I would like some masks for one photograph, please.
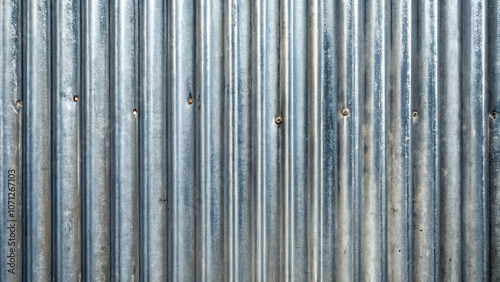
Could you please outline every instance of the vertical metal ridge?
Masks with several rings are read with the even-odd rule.
[[[364,43],[363,36],[365,31],[364,20],[365,22],[366,3],[358,0],[352,0],[355,6],[352,9],[352,24],[353,32],[351,42],[351,64],[350,76],[351,83],[347,97],[344,101],[344,105],[347,105],[348,115],[349,115],[352,107],[351,128],[349,139],[350,143],[355,144],[349,149],[350,158],[349,169],[351,169],[350,178],[350,188],[353,192],[351,203],[353,222],[352,239],[354,247],[353,250],[353,265],[354,279],[359,280],[364,279],[361,270],[361,266],[363,262],[362,253],[362,232],[361,228],[362,202],[362,175],[363,167],[361,149],[362,151],[362,130],[363,112],[360,107],[364,103],[363,99],[365,86],[365,82],[363,78],[364,58]]]
[[[56,65],[53,61],[55,60],[58,48],[57,39],[56,25],[58,22],[56,14],[53,10],[57,7],[55,1],[52,1],[49,6],[50,19],[50,35],[51,47],[50,62],[48,68],[50,68],[51,77],[50,86],[50,92],[49,104],[51,105],[50,110],[50,140],[51,145],[56,140],[55,127],[56,121],[54,118],[56,111],[56,106],[54,102],[55,90],[56,78],[57,74]],[[56,146],[50,146],[51,162],[51,177],[50,186],[51,209],[50,213],[51,217],[51,245],[52,249],[51,254],[51,269],[50,271],[51,279],[57,279],[57,231],[57,212],[56,207],[57,203],[56,186],[56,180],[55,176],[57,172],[57,164],[55,154]]]
[[[210,263],[210,271],[207,280],[216,280],[225,272],[222,263],[224,256],[224,182],[225,178],[224,171],[224,119],[225,79],[224,61],[225,57],[224,44],[224,0],[217,1],[208,1],[211,5],[211,10],[205,15],[211,15],[210,20],[210,33],[206,36],[211,39],[208,43],[208,51],[212,54],[210,57],[210,65],[205,75],[210,81],[205,98],[206,109],[210,108],[207,114],[204,126],[206,129],[210,128],[211,138],[206,144],[210,149],[209,153],[211,157],[211,163],[206,166],[207,172],[207,178],[210,177],[211,181],[211,189],[206,191],[206,201],[210,203],[210,209],[207,210],[211,225],[210,229],[211,233],[210,252],[211,258]],[[212,166],[211,171],[207,170]],[[216,120],[216,125],[212,124]]]
[[[412,223],[412,190],[413,186],[412,177],[411,141],[412,137],[412,110],[411,106],[412,86],[413,51],[412,44],[414,35],[413,10],[413,0],[407,0],[396,3],[392,7],[393,20],[392,24],[391,69],[389,75],[389,90],[387,115],[388,119],[388,188],[389,192],[388,207],[388,244],[387,248],[388,256],[388,280],[410,280],[412,276],[411,262],[412,252],[412,241],[411,237]]]
[[[174,169],[175,158],[174,151],[177,145],[175,142],[177,137],[174,130],[175,118],[174,112],[175,104],[174,94],[177,87],[176,78],[177,72],[176,67],[177,52],[176,47],[177,39],[176,30],[177,26],[175,16],[178,12],[177,1],[167,2],[167,44],[168,48],[167,55],[167,99],[167,136],[171,136],[171,140],[167,145],[169,158],[167,163],[168,167],[167,174],[167,186],[172,188],[167,190],[167,239],[170,243],[167,249],[167,267],[168,279],[175,281],[179,279],[177,256],[178,252],[175,243],[177,239],[176,233],[177,229],[176,208],[175,202],[177,198],[175,191],[175,181],[176,173]]]
[[[193,175],[195,168],[195,106],[188,102],[188,98],[195,98],[195,76],[194,72],[195,62],[195,14],[196,4],[194,0],[184,0],[182,1],[171,1],[168,16],[170,27],[170,60],[170,69],[169,74],[170,86],[168,90],[170,94],[169,107],[170,129],[167,134],[171,137],[171,150],[168,154],[171,156],[169,174],[169,186],[171,195],[169,199],[169,205],[172,209],[170,226],[172,234],[171,240],[172,248],[172,254],[170,258],[172,280],[194,280],[196,270],[195,251],[195,216],[198,212],[195,202],[195,181]]]
[[[252,212],[252,201],[254,201],[254,193],[252,189],[251,164],[251,108],[251,75],[252,71],[251,52],[254,43],[251,36],[252,26],[252,1],[244,0],[228,0],[225,5],[225,61],[225,106],[227,110],[225,117],[225,151],[224,159],[226,163],[225,169],[227,174],[226,183],[226,217],[228,258],[232,262],[227,266],[228,274],[227,279],[231,280],[252,277],[252,268],[254,264],[252,260],[253,245],[252,234],[252,227],[256,217]]]
[[[420,60],[417,72],[418,82],[415,100],[414,136],[413,157],[415,173],[414,180],[414,211],[415,217],[414,226],[414,275],[426,280],[437,280],[439,276],[439,239],[437,235],[439,230],[439,189],[434,188],[439,186],[439,104],[438,57],[439,9],[437,1],[428,0],[419,3],[418,18],[419,29],[417,50]]]
[[[467,280],[487,279],[488,230],[487,221],[487,206],[489,202],[487,198],[487,153],[488,147],[487,138],[488,134],[487,121],[487,92],[488,86],[485,78],[487,67],[486,47],[487,39],[486,21],[487,13],[487,0],[470,0],[464,2],[463,13],[464,30],[462,56],[464,61],[463,68],[462,92],[464,115],[463,126],[464,130],[463,135],[466,140],[463,152],[464,166],[463,185],[463,246],[463,277]]]
[[[50,97],[51,109],[51,144],[53,143],[57,144],[57,136],[56,131],[57,119],[53,117],[56,116],[57,108],[55,101],[58,93],[56,91],[57,75],[57,53],[59,48],[58,39],[57,22],[58,24],[57,11],[57,3],[53,1],[50,7],[51,17],[50,26],[51,30],[50,33],[52,45],[51,52],[51,60],[50,64],[51,74],[51,93]],[[51,278],[55,280],[58,276],[57,270],[58,268],[58,264],[57,257],[58,259],[57,225],[59,220],[57,210],[57,198],[56,189],[57,185],[56,180],[57,170],[59,165],[56,158],[56,153],[57,145],[51,146],[51,164],[53,168],[51,171],[51,196],[52,200],[51,213],[51,222],[52,226],[51,235],[51,244],[52,248],[51,257]]]
[[[80,51],[81,36],[80,29],[80,1],[62,0],[56,2],[53,10],[56,20],[52,30],[55,41],[55,50],[52,62],[54,71],[53,80],[53,89],[52,102],[54,106],[52,114],[53,121],[52,130],[54,147],[53,154],[53,163],[56,167],[53,171],[53,195],[55,195],[53,207],[54,217],[53,228],[55,243],[53,257],[53,277],[57,280],[76,280],[81,278],[81,191],[81,145],[80,141],[81,135],[80,127],[81,103],[76,102],[81,98],[81,81],[80,76],[81,72]]]
[[[441,143],[439,137],[441,133],[440,127],[441,121],[441,115],[440,92],[442,81],[439,75],[439,67],[442,63],[441,57],[439,55],[439,49],[441,45],[439,38],[441,30],[440,21],[439,21],[441,13],[439,2],[435,4],[434,11],[435,16],[434,20],[435,30],[432,34],[435,39],[435,43],[434,50],[436,58],[434,78],[436,82],[434,100],[435,113],[431,115],[435,120],[433,127],[432,133],[434,136],[434,142],[435,154],[434,158],[435,166],[434,171],[435,175],[435,186],[439,187],[441,172],[440,168],[441,166],[441,161],[439,153],[441,150]],[[439,280],[440,260],[440,219],[441,215],[440,211],[441,199],[441,193],[440,189],[435,189],[432,196],[433,208],[433,221],[434,227],[432,240],[434,257],[433,259],[435,275],[433,280]]]
[[[462,279],[462,256],[457,254],[462,254],[461,231],[462,195],[461,191],[462,183],[462,167],[458,165],[462,162],[461,154],[457,153],[462,151],[462,139],[454,136],[461,136],[462,127],[461,88],[461,69],[462,63],[461,50],[462,38],[461,34],[462,12],[461,1],[448,0],[440,3],[439,9],[440,13],[439,17],[440,33],[442,38],[439,48],[439,57],[441,61],[439,70],[441,82],[439,86],[441,111],[440,116],[440,141],[441,145],[440,154],[440,181],[441,201],[440,212],[441,216],[440,227],[440,280],[457,280]]]
[[[415,101],[418,96],[418,78],[419,58],[418,47],[415,46],[418,41],[419,30],[418,17],[419,8],[416,0],[408,0],[412,2],[408,12],[410,19],[411,26],[408,38],[409,42],[408,54],[410,64],[408,72],[410,77],[407,90],[409,91],[408,102],[408,106],[412,113],[408,125],[409,131],[407,134],[409,145],[407,149],[409,168],[409,178],[406,180],[409,185],[406,196],[407,212],[407,226],[406,231],[408,235],[407,247],[408,247],[407,259],[408,263],[408,276],[415,277],[414,266],[415,262],[414,258],[415,248],[414,240],[415,242],[415,215],[414,211],[415,201],[415,178],[414,159],[415,157],[413,153],[416,142],[414,136],[416,131],[413,118],[415,118],[414,114],[416,113],[418,118],[418,113],[415,109]]]
[[[270,280],[276,280],[280,279],[281,271],[281,267],[283,260],[279,253],[281,244],[280,235],[281,212],[280,208],[282,202],[279,178],[281,165],[280,156],[282,149],[279,139],[283,130],[279,118],[283,121],[280,105],[280,40],[279,36],[280,30],[280,1],[267,1],[265,7],[263,7],[266,11],[265,18],[267,19],[265,23],[266,31],[263,35],[266,39],[266,46],[267,50],[265,58],[267,62],[265,75],[267,88],[265,91],[266,95],[262,97],[263,99],[265,112],[262,116],[265,129],[264,136],[266,140],[264,170],[266,171],[265,180],[265,194],[263,199],[266,203],[266,207],[264,216],[266,224],[265,243],[265,250],[262,252],[266,255],[265,272],[263,279]],[[275,117],[279,117],[277,121]]]
[[[234,98],[237,94],[238,87],[237,82],[237,71],[236,67],[237,61],[237,50],[236,46],[237,26],[237,8],[238,0],[227,0],[225,14],[225,24],[224,29],[226,34],[225,41],[225,81],[226,101],[225,105],[229,110],[227,114],[225,127],[227,128],[226,139],[227,145],[225,149],[225,157],[227,176],[227,182],[225,196],[226,201],[225,206],[225,224],[226,228],[225,235],[227,242],[226,247],[227,249],[226,254],[228,262],[226,266],[225,277],[229,282],[238,279],[238,268],[239,264],[238,257],[238,230],[237,222],[238,216],[237,179],[235,179],[235,161],[234,156],[237,151],[235,139],[237,139],[235,125],[235,103]]]
[[[167,96],[165,75],[167,71],[166,50],[166,2],[161,0],[149,0],[140,3],[140,32],[140,49],[139,100],[141,105],[139,110],[140,144],[140,163],[141,167],[140,174],[140,224],[141,228],[140,241],[140,280],[147,281],[159,281],[167,278],[167,260],[166,256],[167,244],[166,236],[167,232],[166,218],[167,212],[167,156],[166,147],[161,145],[167,138],[167,120],[165,116],[167,109]]]
[[[291,234],[293,242],[291,246],[291,263],[293,267],[292,278],[299,280],[306,280],[308,276],[308,221],[310,214],[308,207],[308,164],[309,158],[308,153],[308,117],[309,113],[307,109],[309,92],[308,87],[308,64],[309,52],[308,47],[309,33],[308,14],[309,10],[306,1],[293,0],[288,7],[289,11],[289,41],[288,45],[290,49],[288,66],[289,70],[289,82],[285,105],[286,120],[288,125],[284,134],[289,137],[290,154],[285,161],[290,162],[286,177],[290,177],[289,192],[293,205],[290,209],[290,214],[289,218],[292,222]]]
[[[111,254],[112,267],[111,279],[115,280],[128,279],[134,280],[139,278],[139,191],[140,184],[139,175],[139,114],[139,91],[138,60],[139,56],[138,19],[138,0],[127,0],[111,2],[112,18],[112,60],[111,64],[113,71],[111,75],[112,89],[111,93],[112,103],[111,107],[112,115],[112,160],[113,168],[111,177],[112,181],[112,225],[113,223]]]
[[[201,212],[196,217],[196,227],[198,228],[196,242],[198,251],[196,269],[196,280],[203,281],[209,281],[212,272],[211,265],[211,231],[212,223],[210,215],[210,190],[212,186],[211,176],[212,176],[210,141],[212,134],[210,124],[212,111],[210,81],[208,74],[210,73],[210,55],[211,27],[210,18],[211,6],[209,0],[199,0],[197,3],[196,19],[197,23],[196,60],[198,64],[196,82],[196,100],[198,119],[197,135],[199,139],[197,146],[197,165],[196,174],[197,182],[196,184],[199,188],[199,196],[197,202],[200,207]]]
[[[223,195],[224,173],[223,146],[224,100],[224,17],[223,0],[212,1],[204,0],[199,0],[197,5],[196,32],[197,36],[196,41],[196,92],[195,103],[197,119],[196,166],[197,192],[196,202],[200,207],[200,211],[196,216],[197,237],[196,241],[198,253],[196,258],[197,262],[197,269],[196,280],[209,281],[220,279],[224,271],[222,262],[224,257],[224,202]]]
[[[110,266],[109,262],[110,252],[110,196],[111,190],[110,165],[110,119],[109,56],[109,10],[108,1],[86,1],[82,21],[83,25],[82,36],[84,40],[83,60],[82,64],[84,76],[82,99],[84,111],[82,118],[82,133],[84,140],[82,148],[83,168],[82,188],[83,192],[83,230],[82,234],[83,254],[83,279],[96,280],[110,280]]]
[[[337,218],[336,207],[336,199],[335,195],[338,185],[338,124],[337,120],[338,114],[337,106],[338,86],[336,81],[339,71],[337,68],[338,60],[336,47],[339,45],[336,34],[338,25],[335,19],[335,13],[338,8],[338,3],[334,0],[319,1],[318,11],[319,21],[318,25],[319,49],[319,72],[318,85],[320,93],[320,109],[321,115],[320,130],[321,134],[320,163],[321,161],[320,178],[321,182],[319,196],[320,206],[319,223],[320,227],[319,236],[321,236],[321,244],[319,248],[320,254],[320,269],[319,278],[325,280],[336,275],[335,260],[336,262],[335,253],[336,241],[335,234],[335,223]]]
[[[279,119],[282,118],[278,108],[279,73],[278,69],[279,55],[279,43],[277,35],[279,31],[279,10],[278,1],[261,0],[253,3],[251,21],[252,39],[252,62],[251,95],[252,121],[251,129],[254,133],[252,137],[252,169],[253,175],[252,184],[254,188],[251,211],[254,217],[253,232],[253,260],[254,264],[253,279],[259,280],[274,280],[279,279],[280,270],[279,221],[279,191],[277,179],[278,175],[278,129],[281,125]]]
[[[173,136],[168,148],[170,157],[168,164],[170,169],[168,171],[168,186],[172,187],[168,192],[168,203],[167,214],[168,212],[167,226],[169,233],[168,239],[172,242],[172,247],[168,249],[169,252],[167,258],[168,262],[168,273],[170,274],[168,278],[174,281],[178,281],[180,275],[178,267],[179,266],[178,257],[179,253],[177,243],[178,237],[176,232],[178,231],[177,206],[177,196],[175,182],[176,184],[177,174],[174,166],[177,157],[175,154],[177,147],[177,140],[178,136],[174,130],[174,126],[177,120],[176,115],[177,102],[174,95],[178,87],[176,77],[178,72],[177,61],[178,52],[177,45],[178,40],[177,29],[178,24],[176,16],[179,9],[176,1],[171,1],[167,7],[168,29],[168,44],[169,48],[168,57],[169,64],[168,73],[169,82],[168,86],[169,98],[169,104],[170,120],[168,126],[167,136]]]
[[[252,87],[252,93],[255,100],[255,119],[254,139],[256,151],[255,155],[254,164],[256,177],[254,183],[255,188],[253,209],[255,213],[255,223],[254,227],[255,241],[253,253],[254,270],[253,278],[257,281],[267,281],[265,269],[266,262],[265,249],[266,243],[265,239],[266,227],[266,201],[265,197],[266,193],[266,170],[264,166],[267,160],[266,149],[265,145],[260,142],[266,134],[266,127],[265,123],[267,112],[266,107],[264,103],[267,92],[266,70],[267,45],[267,39],[265,35],[267,30],[266,26],[267,22],[266,8],[267,0],[259,0],[254,2],[253,9],[252,45],[253,50]]]
[[[388,222],[388,196],[389,192],[388,181],[388,167],[387,163],[388,157],[388,113],[386,106],[388,103],[389,81],[390,61],[390,42],[392,34],[390,27],[391,17],[390,6],[390,2],[386,0],[380,0],[376,2],[379,7],[377,8],[381,10],[377,17],[377,25],[382,31],[379,38],[376,37],[377,44],[376,59],[380,58],[381,62],[377,69],[376,74],[381,73],[378,97],[381,97],[377,104],[378,108],[377,114],[381,119],[377,129],[380,131],[380,136],[377,138],[381,145],[381,151],[378,156],[379,161],[385,163],[381,167],[380,176],[381,180],[380,195],[381,200],[380,215],[381,225],[379,231],[381,234],[381,245],[380,249],[381,255],[380,261],[381,267],[381,280],[388,280],[388,233],[387,231],[389,227]]]
[[[24,116],[23,132],[24,136],[24,153],[25,167],[24,171],[25,203],[25,219],[26,223],[25,238],[24,278],[29,281],[36,278],[44,281],[51,280],[51,253],[52,249],[51,240],[51,214],[52,200],[50,191],[51,183],[51,102],[50,98],[52,94],[51,85],[51,6],[48,0],[31,0],[24,3],[24,8],[26,19],[24,23],[24,48],[25,52],[23,60],[24,72],[23,82]]]
[[[489,37],[488,54],[489,55],[487,80],[489,84],[488,86],[489,124],[489,185],[489,220],[488,224],[490,227],[489,234],[489,250],[490,251],[488,280],[496,281],[500,280],[500,271],[496,271],[500,268],[500,123],[498,112],[500,112],[500,15],[500,1],[489,1],[488,11],[489,11],[488,33]]]
[[[386,226],[387,222],[387,184],[386,157],[387,123],[386,119],[387,109],[386,105],[387,85],[387,63],[388,39],[387,30],[389,26],[386,21],[387,15],[386,1],[382,0],[366,1],[365,48],[365,91],[363,100],[362,137],[363,151],[362,198],[360,199],[362,208],[360,225],[362,237],[361,250],[363,263],[361,270],[363,279],[372,280],[387,280],[387,250],[386,246],[387,242]]]
[[[360,125],[362,118],[360,109],[363,86],[362,74],[363,62],[361,50],[363,46],[362,38],[363,32],[363,17],[364,7],[362,2],[355,0],[339,3],[339,26],[345,26],[345,29],[340,30],[339,39],[340,43],[337,47],[339,59],[338,69],[339,73],[338,107],[339,161],[339,179],[336,198],[338,219],[336,223],[336,235],[338,246],[336,253],[336,269],[341,280],[356,280],[363,279],[359,272],[361,260],[360,249],[360,231],[358,227],[360,223],[361,167],[361,129]]]
[[[251,37],[252,21],[251,17],[252,11],[251,1],[243,0],[230,0],[225,3],[225,19],[224,28],[226,36],[225,43],[225,102],[224,106],[227,110],[225,117],[225,144],[224,159],[226,164],[224,168],[227,174],[225,189],[225,207],[226,213],[225,217],[227,257],[231,262],[226,267],[227,280],[243,279],[243,277],[252,277],[252,270],[253,266],[252,255],[254,243],[252,239],[252,226],[256,216],[251,213],[254,191],[250,189],[252,178],[250,174],[251,168],[251,141],[250,134],[251,126],[250,115],[251,71],[251,51],[254,43]]]
[[[279,280],[281,262],[279,254],[280,246],[279,234],[280,214],[278,177],[279,153],[279,143],[278,136],[280,128],[285,121],[281,115],[279,108],[279,25],[280,13],[278,1],[262,0],[254,3],[252,10],[252,47],[253,55],[251,59],[252,64],[251,93],[252,123],[251,127],[252,137],[252,164],[254,193],[252,193],[252,208],[251,213],[255,214],[255,223],[252,227],[255,240],[253,253],[254,269],[254,280]]]
[[[80,255],[81,263],[81,268],[80,279],[85,278],[87,273],[88,263],[86,258],[88,253],[87,245],[88,246],[92,244],[87,244],[91,238],[87,233],[87,224],[89,219],[87,205],[89,203],[91,192],[87,190],[87,166],[88,160],[86,152],[87,148],[87,139],[86,128],[89,119],[87,115],[87,108],[89,104],[87,102],[87,88],[86,86],[88,81],[87,72],[88,74],[87,66],[88,50],[81,47],[87,46],[88,40],[88,29],[86,23],[88,13],[86,4],[81,0],[80,29],[81,36],[80,41],[81,52],[80,53],[80,74],[81,78],[80,83],[80,89],[81,97],[85,97],[81,102],[80,127],[80,133],[81,139],[80,146],[81,158],[80,156],[81,174],[80,182],[81,192],[81,231],[80,238],[82,247]]]
[[[439,71],[439,67],[442,63],[441,57],[439,55],[439,49],[442,43],[439,40],[441,33],[440,19],[441,13],[439,2],[434,3],[433,12],[431,12],[431,17],[434,23],[434,29],[431,33],[433,39],[431,42],[436,62],[433,68],[435,73],[433,75],[435,82],[435,91],[433,99],[435,111],[430,115],[434,121],[431,132],[434,140],[434,153],[433,160],[435,164],[433,171],[435,175],[434,178],[435,187],[438,187],[440,183],[441,171],[441,158],[440,160],[441,143],[439,137],[441,133],[440,127],[441,121],[441,116],[440,91],[442,82]],[[440,261],[441,254],[440,249],[440,229],[441,215],[440,211],[441,201],[441,189],[435,188],[431,196],[433,213],[432,217],[433,229],[432,239],[434,272],[434,280],[439,281]]]
[[[2,181],[0,196],[1,220],[0,226],[2,230],[0,237],[1,241],[0,254],[2,258],[0,281],[20,281],[23,277],[22,267],[23,261],[22,253],[24,248],[23,231],[23,203],[22,199],[23,191],[22,180],[23,174],[22,157],[22,120],[23,112],[16,102],[22,100],[22,54],[22,9],[20,1],[11,0],[0,3],[0,43],[2,47],[0,51],[0,106],[0,165],[2,170],[0,174]]]
[[[116,108],[114,100],[116,96],[116,85],[115,81],[116,71],[115,69],[116,65],[116,52],[115,48],[116,44],[116,13],[113,0],[110,0],[108,4],[109,6],[109,50],[108,55],[109,73],[108,77],[109,81],[110,103],[109,107],[110,125],[110,200],[109,204],[110,206],[110,253],[109,257],[110,271],[110,278],[116,277],[115,270],[119,261],[117,260],[116,251],[118,246],[115,235],[118,231],[118,217],[115,211],[116,211],[117,196],[115,186],[115,178],[117,177],[116,162],[117,149],[114,147],[116,143],[116,126],[114,121],[116,118]]]
[[[281,1],[280,6],[280,66],[279,70],[280,74],[279,83],[281,115],[285,120],[284,127],[282,132],[283,136],[282,140],[283,148],[289,148],[281,153],[282,171],[280,174],[280,183],[282,187],[284,202],[282,210],[283,218],[281,238],[282,238],[281,255],[283,259],[282,275],[279,279],[286,280],[291,280],[294,272],[293,263],[293,247],[294,241],[292,235],[294,231],[293,220],[293,194],[292,187],[294,172],[290,160],[294,153],[293,139],[291,139],[290,132],[292,128],[291,123],[293,112],[290,106],[293,100],[291,94],[293,93],[292,84],[293,79],[290,70],[293,65],[291,59],[293,55],[293,33],[291,33],[290,28],[293,24],[293,15],[288,1]]]
[[[321,230],[320,232],[321,208],[320,195],[323,187],[321,181],[322,165],[320,156],[323,143],[321,126],[322,118],[322,92],[319,85],[320,81],[321,69],[320,54],[321,38],[319,34],[321,18],[320,1],[315,0],[308,2],[307,27],[307,36],[308,40],[307,53],[307,108],[307,126],[308,136],[306,137],[307,143],[307,202],[306,206],[307,236],[307,263],[308,271],[307,280],[314,281],[322,280],[321,273]]]

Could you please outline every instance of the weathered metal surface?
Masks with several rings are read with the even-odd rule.
[[[205,281],[231,280],[358,280],[381,281],[437,280],[500,281],[500,2],[493,0],[287,0],[122,0],[1,0],[0,5],[0,180],[0,281],[200,280]]]

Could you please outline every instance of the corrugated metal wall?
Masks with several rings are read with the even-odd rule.
[[[149,280],[212,281],[225,280],[312,280],[473,281],[500,280],[500,117],[500,2],[496,0],[143,0],[0,0],[0,153],[1,178],[0,205],[0,281]]]

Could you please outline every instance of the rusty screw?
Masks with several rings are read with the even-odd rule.
[[[74,101],[77,102],[79,101],[79,98],[76,94],[73,98]]]
[[[16,103],[17,107],[21,109],[22,109],[22,107],[23,105],[21,100],[18,100]]]
[[[347,108],[343,108],[341,111],[341,114],[344,116],[348,116],[349,114],[349,110]]]
[[[194,101],[192,97],[189,97],[187,100],[188,104],[193,104]]]
[[[275,119],[275,123],[279,125],[283,122],[283,120],[281,116],[277,116]]]

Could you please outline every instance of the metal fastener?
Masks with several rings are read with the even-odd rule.
[[[344,116],[348,116],[349,114],[349,110],[347,108],[343,108],[341,111],[341,114]]]
[[[279,125],[283,122],[283,120],[281,116],[277,116],[275,119],[275,123]]]

